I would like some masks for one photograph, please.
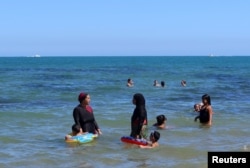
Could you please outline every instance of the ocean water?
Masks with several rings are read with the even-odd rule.
[[[65,167],[94,168],[119,167],[123,168],[132,167],[144,168],[155,167],[188,168],[207,168],[207,151],[250,151],[249,109],[250,105],[250,57],[234,57],[41,57],[37,58],[27,57],[0,57],[0,146],[0,168],[6,168],[23,167],[27,168],[48,167]],[[150,131],[155,129],[150,126],[156,122],[155,117],[160,114],[166,114],[168,128],[164,130],[159,130],[161,137],[159,141],[160,147],[152,149],[141,149],[135,146],[126,145],[120,141],[120,136],[130,135],[130,118],[134,109],[132,102],[133,94],[140,92],[145,96]],[[91,97],[91,105],[94,110],[95,117],[103,133],[92,143],[80,145],[72,145],[64,143],[64,136],[71,131],[71,127],[73,123],[72,110],[78,104],[77,97],[81,91],[88,92]],[[210,95],[214,112],[213,119],[213,124],[211,128],[202,127],[193,120],[197,114],[193,111],[193,104],[201,102],[201,96],[206,93]],[[166,88],[153,87],[153,80],[165,81]],[[132,78],[135,85],[131,88],[126,87],[127,78]],[[182,88],[179,82],[183,79],[187,81],[187,86]]]

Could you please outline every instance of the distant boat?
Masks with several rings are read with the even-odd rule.
[[[33,57],[41,57],[39,56],[41,55],[37,54]]]

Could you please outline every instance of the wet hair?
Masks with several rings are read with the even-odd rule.
[[[76,124],[72,125],[72,131],[76,133],[79,133],[81,128],[80,125]]]
[[[204,94],[202,97],[202,100],[205,100],[203,99],[207,100],[208,104],[211,105],[211,100],[209,95],[208,94]]]
[[[194,108],[196,108],[196,106],[201,106],[198,104],[194,104]]]
[[[88,93],[85,93],[81,92],[78,97],[78,101],[81,103],[88,95]]]
[[[165,86],[165,82],[163,81],[161,81],[161,86],[164,87]]]
[[[150,134],[153,135],[155,142],[157,142],[160,138],[160,133],[157,131],[155,131]]]
[[[128,83],[131,82],[131,78],[130,77],[127,81]]]
[[[135,101],[136,106],[145,106],[145,100],[144,96],[140,93],[135,93],[137,94],[134,94],[133,98]]]
[[[168,119],[164,116],[166,115],[158,115],[156,118],[157,121],[157,125],[162,125],[164,122],[165,121]]]

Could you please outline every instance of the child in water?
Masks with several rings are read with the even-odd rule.
[[[166,119],[165,115],[159,115],[156,117],[157,123],[156,122],[153,126],[157,127],[159,129],[165,129],[166,128],[166,124],[167,118]]]
[[[147,146],[139,145],[140,148],[154,148],[159,146],[158,140],[160,139],[160,133],[157,131],[155,131],[151,133],[150,136],[150,142],[149,140]]]
[[[73,136],[78,136],[83,134],[82,131],[81,127],[80,126],[80,125],[75,124],[73,125],[72,126],[72,133],[65,136],[65,140],[69,140],[72,139]]]
[[[195,104],[194,106],[194,110],[195,112],[199,112],[202,106],[202,104]]]

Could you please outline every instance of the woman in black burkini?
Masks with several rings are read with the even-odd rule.
[[[78,97],[78,99],[80,103],[77,107],[74,108],[73,112],[73,116],[75,123],[81,126],[83,132],[87,132],[91,133],[96,134],[96,133],[101,134],[101,130],[100,130],[96,121],[95,120],[92,108],[91,107],[89,104],[90,102],[90,95],[86,93],[80,93]]]
[[[145,106],[145,99],[143,95],[139,93],[136,93],[133,97],[133,104],[137,105],[136,106],[134,110],[133,114],[131,118],[131,132],[130,136],[136,138],[142,138],[146,139],[147,137],[146,133],[147,131],[147,122],[148,124],[147,117],[147,112]]]

